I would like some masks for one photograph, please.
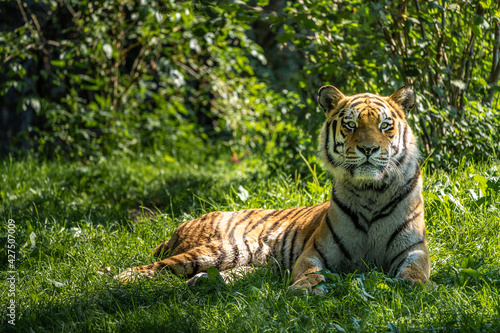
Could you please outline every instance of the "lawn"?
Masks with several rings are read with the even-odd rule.
[[[103,158],[86,164],[57,161],[18,160],[6,159],[0,162],[1,269],[0,304],[15,302],[15,327],[7,323],[7,306],[2,306],[0,331],[53,332],[106,331],[191,332],[204,331],[235,332],[356,331],[395,332],[500,331],[500,162],[468,166],[462,165],[449,172],[424,167],[424,192],[428,241],[432,264],[432,279],[436,288],[421,286],[414,288],[406,282],[375,271],[365,274],[329,275],[328,294],[324,296],[293,296],[287,290],[289,275],[270,266],[261,268],[230,285],[223,285],[215,281],[193,288],[187,287],[183,279],[169,275],[124,285],[111,277],[97,274],[99,267],[112,266],[116,273],[125,268],[154,261],[148,252],[169,237],[175,228],[183,222],[215,210],[237,210],[249,208],[282,208],[318,204],[329,199],[330,180],[319,166],[296,165],[304,173],[284,174],[269,171],[264,162],[248,159],[239,164],[231,163],[229,156],[188,163],[157,154]],[[15,221],[15,298],[11,297],[7,251],[9,218]]]

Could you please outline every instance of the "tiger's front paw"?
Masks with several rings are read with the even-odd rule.
[[[417,285],[424,284],[428,282],[428,277],[423,270],[411,265],[407,266],[402,269],[400,271],[396,276],[397,277],[406,280],[410,281],[411,285]]]
[[[326,295],[327,291],[321,286],[315,286],[311,285],[311,283],[306,280],[302,281],[300,281],[296,283],[288,288],[290,293],[293,295],[297,296],[310,295],[317,295],[322,296]]]

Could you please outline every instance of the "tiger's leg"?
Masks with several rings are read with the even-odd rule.
[[[293,292],[291,293],[302,295],[311,293],[321,295],[325,292],[319,288],[315,288],[319,283],[325,281],[325,277],[322,275],[314,273],[326,268],[326,264],[320,253],[316,246],[311,246],[306,248],[297,261],[296,266],[293,271],[292,278],[293,285],[288,288]]]
[[[298,258],[294,268],[291,281],[294,284],[288,288],[295,294],[309,294],[311,293],[321,295],[325,294],[325,290],[316,287],[318,284],[326,280],[324,276],[320,274],[313,274],[324,269],[331,269],[340,266],[341,250],[331,235],[329,225],[323,221],[315,231],[306,244],[302,252]]]
[[[255,269],[250,266],[240,266],[220,272],[220,274],[226,284],[232,283],[234,280],[242,277],[248,273],[253,271]],[[202,272],[195,275],[194,277],[187,281],[188,286],[193,286],[197,285],[202,281],[209,278],[208,274],[206,272]]]
[[[394,263],[392,265],[391,269],[396,272],[396,277],[411,281],[411,283],[424,283],[428,281],[430,274],[430,260],[428,251],[424,242],[411,247],[402,253],[398,255],[393,259]]]
[[[292,279],[293,285],[288,288],[292,291],[292,293],[301,295],[313,293],[314,294],[323,295],[324,291],[316,287],[319,283],[325,281],[324,276],[319,274],[314,274],[324,268],[319,259],[320,258],[310,257],[302,262],[297,266],[298,270],[293,274]]]
[[[180,253],[148,265],[140,266],[129,268],[114,277],[124,282],[132,281],[138,278],[146,278],[155,276],[158,273],[169,271],[176,275],[191,276],[219,264],[218,262],[220,255],[218,247],[211,244],[200,246],[183,253]]]

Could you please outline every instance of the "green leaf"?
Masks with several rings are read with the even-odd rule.
[[[394,324],[390,322],[388,324],[389,332],[398,333],[400,332],[398,327]]]
[[[460,270],[460,273],[463,275],[472,277],[476,279],[484,275],[478,271],[474,269],[469,268],[465,268]]]
[[[473,24],[471,27],[472,31],[474,35],[479,37],[482,36],[482,32],[481,28],[477,25]]]
[[[211,267],[207,269],[207,274],[210,280],[214,282],[218,282],[226,284],[223,278],[220,274],[219,270],[215,267]]]
[[[335,273],[333,273],[330,271],[326,269],[324,269],[317,272],[313,273],[310,274],[319,274],[324,276],[333,281],[334,281],[338,280],[339,276],[339,274]]]
[[[485,193],[487,188],[488,188],[488,183],[487,179],[483,176],[477,175],[476,174],[473,178],[474,181],[477,182],[481,190]]]
[[[483,0],[485,1],[480,1],[480,3],[483,8],[483,9],[487,10],[488,9],[492,6],[493,0]]]
[[[66,61],[62,60],[51,60],[50,63],[52,66],[59,67],[65,67],[66,65]]]

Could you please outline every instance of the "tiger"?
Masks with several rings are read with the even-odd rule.
[[[408,113],[415,106],[416,94],[411,86],[404,86],[387,97],[369,93],[346,96],[332,85],[320,87],[317,97],[319,104],[324,110],[326,118],[319,135],[319,155],[333,178],[330,200],[319,205],[278,210],[252,209],[230,212],[212,212],[180,225],[169,240],[157,246],[153,253],[162,260],[147,265],[129,268],[114,278],[128,282],[138,277],[151,277],[166,271],[189,278],[188,285],[196,285],[200,279],[208,277],[207,269],[216,267],[226,282],[253,270],[255,266],[263,265],[273,258],[281,269],[291,271],[290,290],[302,294],[324,294],[322,270],[339,273],[362,273],[375,268],[393,276],[415,283],[425,283],[430,277],[430,260],[427,245],[421,172],[418,162],[417,140],[407,122]]]

